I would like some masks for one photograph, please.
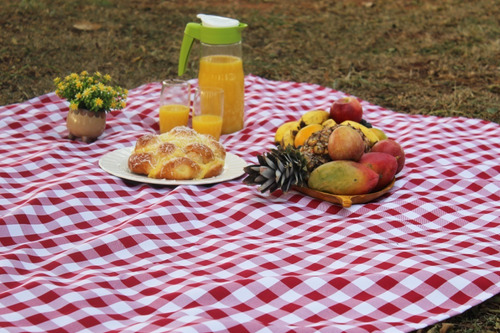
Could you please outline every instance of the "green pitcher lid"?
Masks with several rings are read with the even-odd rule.
[[[194,30],[193,38],[198,39],[203,43],[219,45],[220,44],[232,44],[241,41],[241,32],[247,25],[239,22],[238,20],[230,18],[212,15],[198,14],[197,16],[201,21],[201,27],[198,23],[198,27]],[[192,30],[193,25],[189,23],[185,30]],[[190,31],[186,32],[184,33],[190,33]],[[195,31],[199,29],[199,32]]]

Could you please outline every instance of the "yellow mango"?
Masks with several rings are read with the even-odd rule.
[[[311,110],[302,115],[301,119],[300,120],[300,127],[304,127],[313,124],[321,124],[329,118],[329,112],[322,110]]]
[[[297,131],[299,126],[299,121],[289,121],[279,126],[275,134],[275,144],[281,144],[286,133],[290,131]]]
[[[325,163],[313,170],[310,175],[308,181],[308,187],[320,191],[338,195],[356,195],[370,193],[376,186],[380,176],[374,171],[368,167],[357,162],[344,160],[338,160]]]

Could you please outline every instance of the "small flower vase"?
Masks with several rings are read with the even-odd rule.
[[[103,111],[95,112],[83,109],[70,110],[67,117],[67,126],[69,133],[69,139],[73,140],[80,137],[84,142],[89,143],[95,141],[104,131],[106,123],[106,112]]]

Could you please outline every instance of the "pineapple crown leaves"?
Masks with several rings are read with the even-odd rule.
[[[244,170],[247,175],[243,182],[248,185],[260,185],[258,190],[263,193],[267,191],[273,192],[280,188],[284,193],[290,189],[292,185],[302,186],[306,183],[309,173],[306,160],[301,153],[290,145],[285,148],[279,145],[277,149],[272,149],[268,152],[257,156],[259,164],[246,166]]]

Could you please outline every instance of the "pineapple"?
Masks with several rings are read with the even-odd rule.
[[[257,156],[259,164],[253,165],[249,165],[243,169],[248,176],[242,181],[248,185],[260,185],[259,190],[264,193],[265,191],[273,192],[280,188],[285,193],[293,186],[302,186],[306,185],[310,173],[319,166],[332,160],[328,153],[328,143],[330,135],[337,127],[346,125],[333,125],[335,126],[326,127],[312,134],[301,147],[295,148],[292,144],[285,147],[278,145],[277,149],[272,149],[268,152]],[[365,151],[369,151],[371,147],[370,142],[361,130],[356,129],[362,137],[365,143]]]
[[[242,181],[248,185],[260,185],[259,190],[263,193],[267,191],[273,192],[280,188],[283,192],[287,192],[293,185],[302,186],[306,184],[309,174],[307,167],[307,162],[298,150],[289,144],[286,148],[279,146],[262,155],[257,155],[259,164],[247,166],[243,169],[248,176]]]
[[[326,127],[312,134],[299,149],[301,154],[303,155],[307,162],[307,167],[310,172],[322,164],[331,161],[331,159],[328,153],[328,145],[329,137],[333,130],[341,125],[333,125],[335,126]]]

